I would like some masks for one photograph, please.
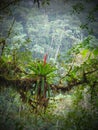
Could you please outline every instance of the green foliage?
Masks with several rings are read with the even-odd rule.
[[[10,129],[14,129],[18,130],[19,129],[23,129],[24,125],[24,123],[21,117],[21,119],[18,117],[20,116],[19,113],[19,109],[21,108],[22,102],[21,102],[19,94],[17,92],[10,88],[6,88],[8,89],[3,89],[2,94],[0,91],[0,127],[2,130],[4,129],[8,130]]]
[[[98,39],[91,35],[84,39],[81,43],[75,44],[68,54],[64,57],[63,57],[68,50],[68,48],[72,47],[72,43],[76,43],[76,41],[80,38],[76,38],[78,33],[80,34],[80,30],[75,26],[80,23],[77,20],[73,22],[72,18],[63,14],[63,17],[61,12],[57,12],[58,15],[55,15],[51,8],[51,10],[49,13],[46,8],[44,15],[38,15],[41,13],[35,9],[28,9],[22,6],[21,5],[18,9],[16,5],[13,14],[20,17],[18,19],[16,17],[14,25],[11,30],[9,29],[10,23],[13,21],[7,18],[1,18],[2,24],[4,29],[1,31],[2,37],[0,40],[0,51],[2,51],[2,47],[3,41],[6,42],[3,54],[0,58],[0,128],[3,129],[23,130],[24,129],[35,130],[39,129],[46,130],[53,130],[57,129],[62,130],[79,130],[96,130],[98,127],[97,120],[98,122],[98,57]],[[32,60],[32,53],[34,57],[38,57],[42,58],[45,51],[49,51],[49,57],[56,63],[56,67],[52,63],[48,63],[44,64],[44,62],[40,60]],[[73,6],[74,13],[79,13],[84,10],[85,5],[81,2]],[[97,12],[98,8],[97,5],[93,10],[89,12],[87,19],[91,22],[95,22],[94,12]],[[54,93],[58,92],[52,91],[52,87],[60,93],[59,88],[64,94],[64,96],[56,98]],[[87,29],[91,33],[94,31],[88,27],[89,22],[80,26],[83,29]],[[49,0],[43,0],[42,5],[49,4]],[[68,91],[72,89],[71,94],[69,92],[66,97],[63,90]],[[6,81],[12,82],[16,85],[10,86]],[[16,89],[8,89],[12,87],[17,89],[20,94],[16,93]],[[31,114],[31,106],[35,108],[33,110]],[[50,16],[51,12],[56,18]],[[20,101],[26,99],[25,103]],[[5,33],[9,37],[4,37]],[[69,21],[72,21],[69,27]],[[24,20],[22,21],[17,21],[20,19]],[[62,54],[59,54],[62,49]],[[16,81],[19,81],[17,86]],[[65,4],[61,9],[64,7],[65,10]],[[6,90],[3,88],[8,87]],[[56,6],[56,0],[54,4]],[[67,18],[68,22],[66,23]],[[51,7],[53,6],[50,4]]]
[[[81,29],[86,31],[89,35],[91,35],[95,33],[96,33],[94,28],[93,27],[94,25],[97,21],[96,16],[98,12],[98,5],[95,0],[95,4],[93,6],[92,2],[94,1],[90,0],[86,0],[88,1],[85,0],[84,1],[78,2],[78,1],[72,6],[73,10],[72,9],[72,14],[82,14],[82,11],[84,15],[85,15],[85,11],[87,13],[86,16],[87,17],[83,16],[84,20],[85,19],[85,23],[83,20],[83,22],[80,26]],[[81,15],[79,15],[79,16],[81,17],[81,21],[82,19]],[[89,7],[90,5],[90,9]],[[86,10],[87,8],[87,11]]]
[[[73,12],[75,13],[79,13],[84,10],[84,6],[83,3],[78,3],[74,5],[73,6]]]
[[[28,69],[33,72],[31,73],[38,76],[45,76],[52,75],[50,74],[57,70],[56,67],[48,63],[44,64],[44,62],[42,61],[36,61],[28,64]]]
[[[32,61],[34,62],[30,62],[27,66],[29,72],[28,76],[32,78],[36,78],[36,84],[34,85],[35,91],[34,90],[32,96],[31,94],[31,99],[33,94],[34,100],[38,103],[36,104],[35,102],[35,106],[37,107],[37,111],[39,111],[38,108],[37,104],[40,104],[38,105],[41,107],[47,107],[48,103],[48,99],[50,98],[51,94],[50,89],[51,89],[49,84],[51,76],[53,79],[53,74],[51,73],[53,73],[57,70],[56,67],[48,63],[44,64],[44,62],[42,61],[34,61],[36,62]]]
[[[49,5],[50,4],[50,0],[43,0],[42,3],[42,5]]]
[[[82,130],[86,129],[93,130],[91,129],[97,130],[98,124],[97,126],[98,114],[98,95],[97,93],[98,89],[97,85],[98,81],[98,74],[97,76],[98,70],[98,61],[97,40],[92,38],[88,37],[81,43],[72,48],[72,49],[69,54],[69,59],[70,59],[65,65],[63,61],[62,67],[66,67],[65,68],[67,75],[64,77],[63,82],[67,82],[67,85],[76,82],[76,83],[81,81],[81,85],[74,84],[74,88],[71,92],[70,98],[66,96],[62,98],[58,99],[59,100],[51,103],[52,102],[50,102],[45,114],[43,114],[42,108],[38,106],[39,112],[40,113],[35,114],[30,112],[31,108],[26,104],[23,110],[19,111],[21,104],[24,106],[21,102],[18,95],[12,90],[9,91],[10,94],[7,94],[7,90],[5,95],[3,92],[0,92],[1,103],[0,110],[2,112],[0,115],[0,123],[3,129],[4,127],[2,124],[5,124],[6,129],[10,129],[10,125],[11,126],[15,129],[25,129],[23,128],[32,129],[48,129],[48,130],[52,129],[56,129],[65,130],[65,126],[67,130],[78,130],[76,129]],[[57,70],[55,66],[48,63],[44,64],[44,62],[42,61],[33,61],[23,67],[23,66],[19,64],[22,68],[27,69],[27,73],[26,77],[35,78],[37,79],[37,83],[33,84],[34,89],[33,89],[29,90],[26,94],[27,98],[32,100],[33,101],[40,101],[41,105],[43,104],[41,99],[40,98],[42,96],[46,93],[46,98],[50,98],[51,97],[51,93],[50,86],[47,86],[47,91],[45,91],[46,82],[46,78],[48,81],[48,77],[50,77],[55,74],[56,69]],[[7,57],[2,57],[2,60],[0,60],[0,67],[9,69],[7,64],[5,63],[11,62],[13,61],[13,57],[11,55]],[[39,94],[39,88],[41,88],[41,92]],[[8,98],[10,103],[6,101]],[[35,105],[37,104],[33,102],[31,103]],[[13,115],[14,119],[10,116]],[[30,93],[33,90],[33,94]],[[19,114],[21,116],[15,116]],[[9,70],[12,71],[12,68]],[[5,100],[4,98],[7,96]],[[40,99],[38,100],[36,99],[38,98]],[[21,75],[20,78],[22,78]],[[95,41],[97,42],[92,42]],[[85,78],[86,75],[86,80]],[[12,122],[13,119],[13,124]]]

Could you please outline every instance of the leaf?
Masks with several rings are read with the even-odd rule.
[[[87,55],[87,53],[90,51],[87,49],[85,49],[81,51],[81,53],[84,59]]]
[[[44,86],[45,88],[44,77],[42,77],[42,81],[41,88],[43,95],[44,93],[44,88],[45,90]]]
[[[94,53],[95,56],[98,56],[98,49],[94,49],[93,53]]]
[[[50,97],[50,85],[48,85],[48,97]]]
[[[37,80],[35,91],[36,96],[38,92],[39,83],[39,80]]]

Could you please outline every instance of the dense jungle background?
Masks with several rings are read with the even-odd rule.
[[[97,0],[29,0],[1,0],[0,5],[0,130],[98,130],[98,7]]]

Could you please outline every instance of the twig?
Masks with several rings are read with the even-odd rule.
[[[0,44],[2,44],[1,52],[1,56],[0,57],[1,57],[4,51],[5,46],[6,44],[6,40],[5,39],[7,39],[10,35],[15,22],[15,20],[14,18],[11,26],[8,31],[8,35],[7,36],[4,40],[0,42]]]

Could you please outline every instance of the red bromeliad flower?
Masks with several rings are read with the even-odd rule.
[[[45,54],[44,57],[44,66],[46,64],[47,56],[49,55]]]

